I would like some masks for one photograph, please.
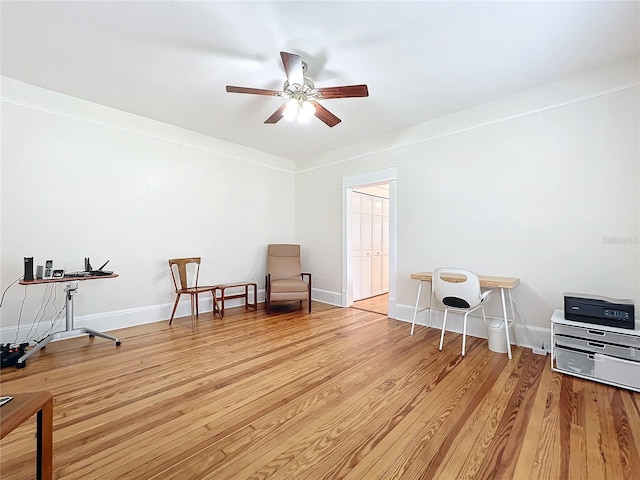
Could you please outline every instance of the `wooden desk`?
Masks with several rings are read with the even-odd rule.
[[[54,278],[39,279],[35,279],[30,281],[20,280],[18,283],[21,285],[31,285],[40,284],[55,283],[90,280],[101,279],[117,278],[119,275],[115,273],[112,273],[108,275],[78,276],[78,277],[73,276],[69,276]]]
[[[520,284],[520,278],[488,276],[479,275],[480,286],[486,288],[499,288],[501,293],[503,316],[505,323],[507,342],[508,358],[512,358],[509,336],[509,321],[513,322],[515,318],[513,303],[511,295],[511,290]],[[411,334],[413,334],[413,329],[418,311],[418,306],[423,282],[427,282],[432,283],[433,276],[432,272],[411,273],[411,279],[419,280],[419,284],[414,313]],[[442,277],[446,280],[455,282],[464,280],[463,276],[450,275]],[[506,304],[505,292],[508,292],[509,302],[511,310],[511,320],[508,319]],[[427,326],[429,326],[430,315],[431,311],[431,298],[433,294],[433,287],[429,299],[429,304],[426,308],[421,310],[429,309],[429,314],[427,322]]]
[[[37,459],[36,474],[37,479],[51,480],[53,476],[52,460],[53,452],[53,398],[50,392],[31,392],[33,393],[8,394],[14,398],[0,407],[0,440],[37,413],[36,433],[37,437],[36,446],[36,455]],[[2,394],[7,395],[7,391]]]
[[[75,328],[74,323],[74,308],[73,297],[76,295],[79,281],[114,278],[118,277],[118,274],[113,273],[109,275],[74,277],[68,277],[44,279],[38,279],[30,281],[19,280],[19,284],[24,285],[33,285],[53,283],[67,282],[65,311],[66,317],[66,327],[64,331],[54,333],[49,335],[43,340],[37,344],[21,357],[17,360],[16,368],[22,368],[26,366],[26,360],[38,351],[46,346],[51,340],[68,338],[83,334],[87,334],[91,337],[98,336],[115,342],[116,346],[120,346],[121,342],[117,338],[87,327],[79,328]]]
[[[252,282],[239,282],[237,283],[233,283],[216,285],[215,288],[214,315],[217,308],[220,314],[220,318],[224,318],[225,304],[225,300],[239,298],[245,298],[245,309],[251,308],[255,311],[257,308],[257,284]],[[231,288],[232,289],[238,287],[243,287],[244,291],[237,293],[227,295],[225,291],[226,289]],[[251,287],[253,292],[253,302],[249,304],[249,287]],[[217,305],[217,300],[220,300],[220,306]],[[220,291],[220,296],[218,296],[218,291]]]
[[[480,285],[485,288],[500,288],[511,289],[516,287],[520,282],[519,278],[488,276],[479,275]],[[421,273],[415,273],[411,274],[411,279],[429,282],[432,282],[432,272],[423,272]],[[455,282],[456,280],[463,281],[464,277],[455,275],[441,276],[449,281]]]

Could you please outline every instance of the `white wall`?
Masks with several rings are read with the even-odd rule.
[[[248,280],[251,272],[263,289],[267,243],[294,241],[294,171],[292,162],[164,124],[3,78],[2,83],[1,249],[0,269],[2,290],[23,274],[23,256],[34,256],[36,265],[53,258],[55,266],[82,271],[84,257],[90,255],[94,268],[110,258],[108,268],[120,274],[118,279],[82,282],[74,302],[78,323],[104,330],[169,318],[175,297],[167,260],[173,257],[202,256],[201,284]],[[24,287],[17,284],[8,289],[1,311],[2,342],[14,342],[15,327],[20,320],[23,341],[35,318],[43,318],[41,331],[55,310],[63,306],[63,284],[57,284],[57,306],[50,303],[44,316],[37,312],[50,295],[45,286]],[[203,296],[202,310],[211,309],[211,302]],[[187,300],[178,313],[187,315]],[[20,314],[24,294],[28,297]]]
[[[514,291],[514,299],[529,325],[548,328],[553,309],[561,308],[565,291],[630,298],[640,305],[640,194],[640,101],[638,95],[638,61],[613,66],[413,127],[404,131],[326,154],[299,164],[296,179],[296,237],[310,253],[308,261],[317,287],[338,292],[341,278],[341,177],[397,166],[397,265],[396,318],[411,319],[417,286],[409,274],[443,265],[468,267],[480,274],[519,277],[523,283]],[[489,305],[490,314],[500,316],[499,295]]]
[[[202,282],[245,281],[252,271],[262,288],[266,243],[295,241],[303,244],[303,267],[313,273],[314,298],[340,300],[342,288],[342,177],[397,167],[397,268],[394,316],[410,320],[417,286],[409,277],[412,272],[430,270],[439,265],[464,265],[482,274],[516,276],[523,281],[513,294],[520,310],[531,325],[546,328],[553,309],[562,307],[562,292],[571,291],[630,298],[640,304],[640,180],[638,64],[636,60],[550,85],[301,162],[294,167],[290,161],[3,78],[2,83],[1,245],[0,270],[2,290],[22,274],[23,256],[34,256],[38,265],[50,257],[72,270],[82,268],[83,256],[92,256],[94,266],[107,259],[120,278],[82,283],[75,303],[78,321],[104,330],[168,318],[174,298],[166,258],[198,254],[204,258]],[[18,319],[26,331],[46,297],[43,287],[14,287],[8,289],[1,312],[2,342],[12,341]],[[497,301],[492,301],[489,314],[500,315]],[[20,307],[25,293],[28,297],[21,318]],[[56,308],[63,304],[59,293]]]

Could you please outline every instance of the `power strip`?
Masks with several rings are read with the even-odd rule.
[[[546,349],[538,347],[534,347],[532,350],[534,354],[546,356],[548,352],[547,353]]]

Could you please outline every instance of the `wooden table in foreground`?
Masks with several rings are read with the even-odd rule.
[[[36,437],[37,441],[36,453],[37,457],[36,479],[52,480],[53,476],[52,460],[53,454],[53,398],[50,392],[37,392],[13,394],[3,393],[14,398],[0,407],[0,440],[37,413]]]
[[[507,339],[509,338],[508,331],[509,319],[507,315],[505,292],[508,292],[510,308],[511,308],[511,323],[515,320],[514,308],[511,294],[511,290],[521,283],[519,278],[488,276],[479,275],[480,286],[486,288],[499,288],[501,293],[503,316],[507,330]],[[414,313],[413,320],[414,326],[418,310],[418,306],[423,282],[427,282],[431,283],[433,276],[432,272],[411,273],[411,279],[419,280],[419,284]],[[449,281],[455,282],[457,278],[464,281],[464,278],[453,275],[449,275],[441,277]],[[508,339],[507,346],[509,360],[512,358],[510,342]],[[429,316],[431,309],[431,294],[429,297],[429,305],[424,309],[429,309]]]

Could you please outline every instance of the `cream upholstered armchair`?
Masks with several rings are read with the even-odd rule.
[[[266,294],[265,305],[267,313],[270,313],[271,303],[275,301],[300,301],[300,307],[301,309],[303,300],[308,300],[308,312],[311,313],[311,273],[303,273],[301,270],[300,249],[300,245],[290,244],[270,244],[268,248],[266,283]]]

